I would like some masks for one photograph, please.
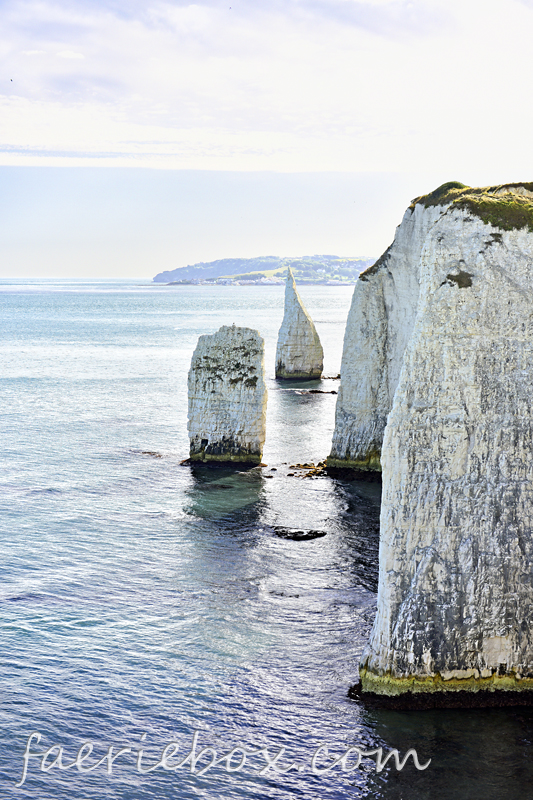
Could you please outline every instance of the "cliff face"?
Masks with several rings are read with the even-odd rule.
[[[362,661],[361,676],[363,691],[394,696],[405,692],[514,691],[533,689],[533,420],[533,185],[474,191],[472,201],[466,191],[457,189],[457,199],[428,207],[438,214],[427,233],[419,261],[419,300],[384,437],[382,452],[383,479],[378,610],[370,642]]]
[[[190,456],[191,460],[210,461],[260,462],[265,438],[267,391],[264,378],[264,341],[257,331],[247,328],[222,326],[216,334],[201,336],[193,355],[188,378]]]
[[[320,378],[323,368],[323,351],[318,334],[312,320],[304,306],[297,291],[291,269],[289,267],[286,286],[284,316],[278,337],[276,356],[276,377],[284,379],[307,379]]]
[[[430,194],[415,199],[407,210],[390,247],[373,266],[362,273],[355,288],[346,328],[341,367],[341,380],[336,408],[336,420],[328,466],[356,468],[362,470],[381,470],[380,454],[388,414],[391,409],[403,362],[404,352],[414,328],[420,293],[419,278],[422,252],[436,224],[448,209],[464,210],[473,219],[495,227],[496,231],[524,229],[530,224],[533,184],[515,184],[477,189],[449,182]]]
[[[328,466],[356,468],[362,470],[381,470],[380,455],[387,416],[391,409],[406,346],[412,332],[418,307],[420,258],[427,234],[442,213],[442,208],[418,205],[407,210],[390,247],[378,261],[361,275],[355,288],[346,328],[341,366],[341,382],[337,400],[335,426]]]

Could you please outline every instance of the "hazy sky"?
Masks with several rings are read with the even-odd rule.
[[[532,179],[533,0],[234,0],[164,1],[133,0],[0,0],[0,155],[1,204],[0,273],[4,275],[125,275],[150,277],[162,269],[215,258],[269,254],[292,255],[323,252],[350,255],[378,255],[389,244],[409,199],[449,179],[475,185]]]

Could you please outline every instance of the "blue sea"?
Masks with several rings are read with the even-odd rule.
[[[347,697],[374,616],[378,565],[380,484],[332,477],[302,478],[290,465],[324,460],[330,447],[344,329],[352,287],[301,286],[301,295],[314,319],[324,347],[326,379],[305,384],[277,383],[273,376],[276,339],[283,313],[283,286],[160,286],[147,281],[2,281],[0,285],[2,421],[0,796],[25,800],[252,800],[355,800],[524,800],[533,797],[533,712],[527,709],[399,712],[369,709]],[[269,398],[264,467],[248,470],[187,466],[187,372],[198,337],[231,323],[258,329],[265,339]],[[414,747],[421,770],[409,758],[400,771],[392,758],[377,772],[378,755],[360,756],[379,747],[385,755],[397,748],[401,760]],[[324,534],[310,541],[280,537],[280,529],[314,530]]]

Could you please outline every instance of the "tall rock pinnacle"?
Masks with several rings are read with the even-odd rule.
[[[188,378],[190,459],[201,461],[226,461],[260,463],[265,436],[267,393],[264,376],[264,341],[257,331],[247,328],[222,326],[216,334],[200,336],[193,355]]]
[[[289,267],[286,283],[284,317],[279,331],[276,354],[276,378],[287,379],[312,379],[320,378],[323,368],[323,351],[317,331],[311,318],[304,306],[296,289],[294,277]]]

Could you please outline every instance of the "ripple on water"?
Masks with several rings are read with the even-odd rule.
[[[55,285],[0,293],[3,326],[3,393],[2,586],[1,590],[3,702],[0,706],[0,782],[6,796],[14,796],[26,740],[32,730],[42,733],[42,749],[61,742],[67,764],[86,740],[94,743],[94,755],[100,757],[110,745],[133,748],[118,759],[110,776],[103,767],[83,774],[73,770],[41,772],[33,759],[26,782],[16,795],[24,800],[245,799],[382,798],[386,800],[515,800],[526,796],[533,779],[531,764],[532,718],[528,709],[408,712],[368,710],[347,697],[374,616],[378,566],[379,485],[326,477],[306,480],[287,476],[291,464],[319,463],[329,452],[336,397],[307,390],[337,390],[338,381],[281,387],[272,379],[276,338],[283,311],[283,287],[186,287],[178,292],[121,284],[110,289],[88,283],[81,287]],[[229,322],[257,327],[265,338],[269,389],[265,471],[179,465],[188,456],[186,375],[197,337]],[[211,746],[221,755],[238,744],[284,751],[280,761],[285,768],[294,760],[304,771],[260,774],[265,756],[252,756],[242,770],[229,773],[222,764],[199,776],[186,769],[139,774],[134,763],[144,733],[145,764],[156,764],[164,746],[175,740],[184,758],[197,729],[199,747]],[[386,769],[378,775],[367,758],[355,772],[311,773],[313,750],[327,742],[331,757],[351,745],[418,750],[421,760],[434,759],[427,771]],[[303,299],[316,320],[326,353],[326,374],[337,375],[350,291],[342,287],[301,287]]]

